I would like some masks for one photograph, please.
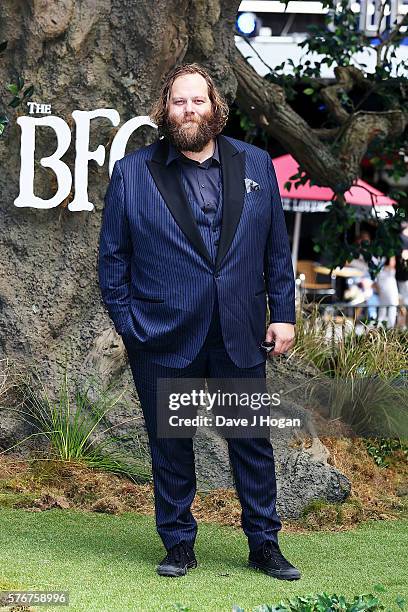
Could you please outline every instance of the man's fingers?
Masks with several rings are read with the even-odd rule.
[[[294,325],[290,323],[285,323],[278,322],[269,324],[266,334],[266,341],[269,342],[274,341],[275,345],[274,350],[271,350],[268,354],[269,357],[277,356],[286,352],[293,346],[295,336],[294,329]]]
[[[275,338],[275,348],[271,351],[269,352],[269,356],[275,356],[281,353],[282,351],[283,345],[283,341],[279,339]]]
[[[288,351],[292,348],[293,344],[294,343],[292,339],[286,340],[278,338],[275,338],[275,346],[274,350],[270,352],[268,356],[270,357],[275,356],[286,353]]]

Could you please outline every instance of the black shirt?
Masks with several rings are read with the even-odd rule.
[[[177,163],[179,168],[190,188],[194,198],[202,210],[212,221],[217,211],[219,196],[222,187],[221,166],[217,140],[216,138],[214,152],[212,156],[200,163],[185,156],[170,143],[169,144],[168,158],[166,164]]]

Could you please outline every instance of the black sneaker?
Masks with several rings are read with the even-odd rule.
[[[193,548],[186,542],[183,541],[174,546],[168,551],[166,556],[157,567],[157,573],[162,576],[176,577],[185,575],[188,569],[197,567],[197,563]]]
[[[272,541],[265,541],[262,546],[255,551],[250,551],[248,562],[249,566],[259,571],[261,571],[275,578],[285,580],[295,580],[300,579],[301,575],[300,571],[290,563],[286,559],[281,552],[278,544],[276,544]]]

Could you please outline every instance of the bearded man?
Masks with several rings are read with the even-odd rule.
[[[221,134],[228,116],[228,108],[207,71],[196,63],[175,68],[167,77],[151,114],[161,137],[157,142],[126,155],[115,163],[106,196],[100,239],[99,278],[102,297],[117,331],[123,339],[144,417],[150,445],[155,499],[156,529],[168,553],[156,568],[160,576],[182,576],[197,565],[194,549],[198,526],[190,509],[196,493],[196,477],[192,437],[158,436],[158,418],[164,409],[158,401],[158,380],[197,379],[264,379],[267,357],[285,353],[293,346],[295,317],[294,281],[288,237],[275,173],[269,154],[257,147]],[[242,509],[242,527],[248,540],[250,566],[276,578],[289,580],[300,579],[300,572],[283,556],[278,543],[278,533],[282,525],[276,509],[276,483],[274,457],[270,437],[241,437],[227,438],[229,456],[235,485]],[[266,296],[268,300],[270,319],[266,322]],[[268,354],[263,342],[273,344]]]

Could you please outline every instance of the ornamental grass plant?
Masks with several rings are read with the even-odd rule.
[[[324,417],[332,421],[338,419],[349,425],[356,435],[366,437],[397,438],[404,441],[408,439],[408,331],[381,327],[371,328],[364,326],[362,333],[356,334],[354,325],[347,326],[347,321],[343,317],[340,324],[334,319],[324,319],[319,312],[319,307],[315,303],[307,314],[300,312],[297,320],[295,345],[290,357],[304,363],[311,363],[320,371],[310,383],[308,391],[310,400]]]
[[[148,482],[151,478],[151,471],[147,450],[141,444],[139,456],[131,460],[125,458],[117,445],[123,437],[110,434],[114,427],[143,418],[138,415],[115,425],[109,425],[106,418],[109,412],[123,400],[125,390],[118,392],[118,382],[114,381],[105,387],[92,375],[82,385],[76,379],[70,380],[66,364],[63,368],[57,395],[53,397],[47,390],[39,372],[34,366],[27,371],[15,368],[9,363],[4,363],[0,377],[0,410],[13,414],[36,430],[6,449],[2,450],[0,454],[8,453],[31,438],[41,436],[48,445],[49,450],[43,460],[81,463],[89,467],[127,476],[135,482]],[[13,405],[7,404],[7,399],[13,396]]]

